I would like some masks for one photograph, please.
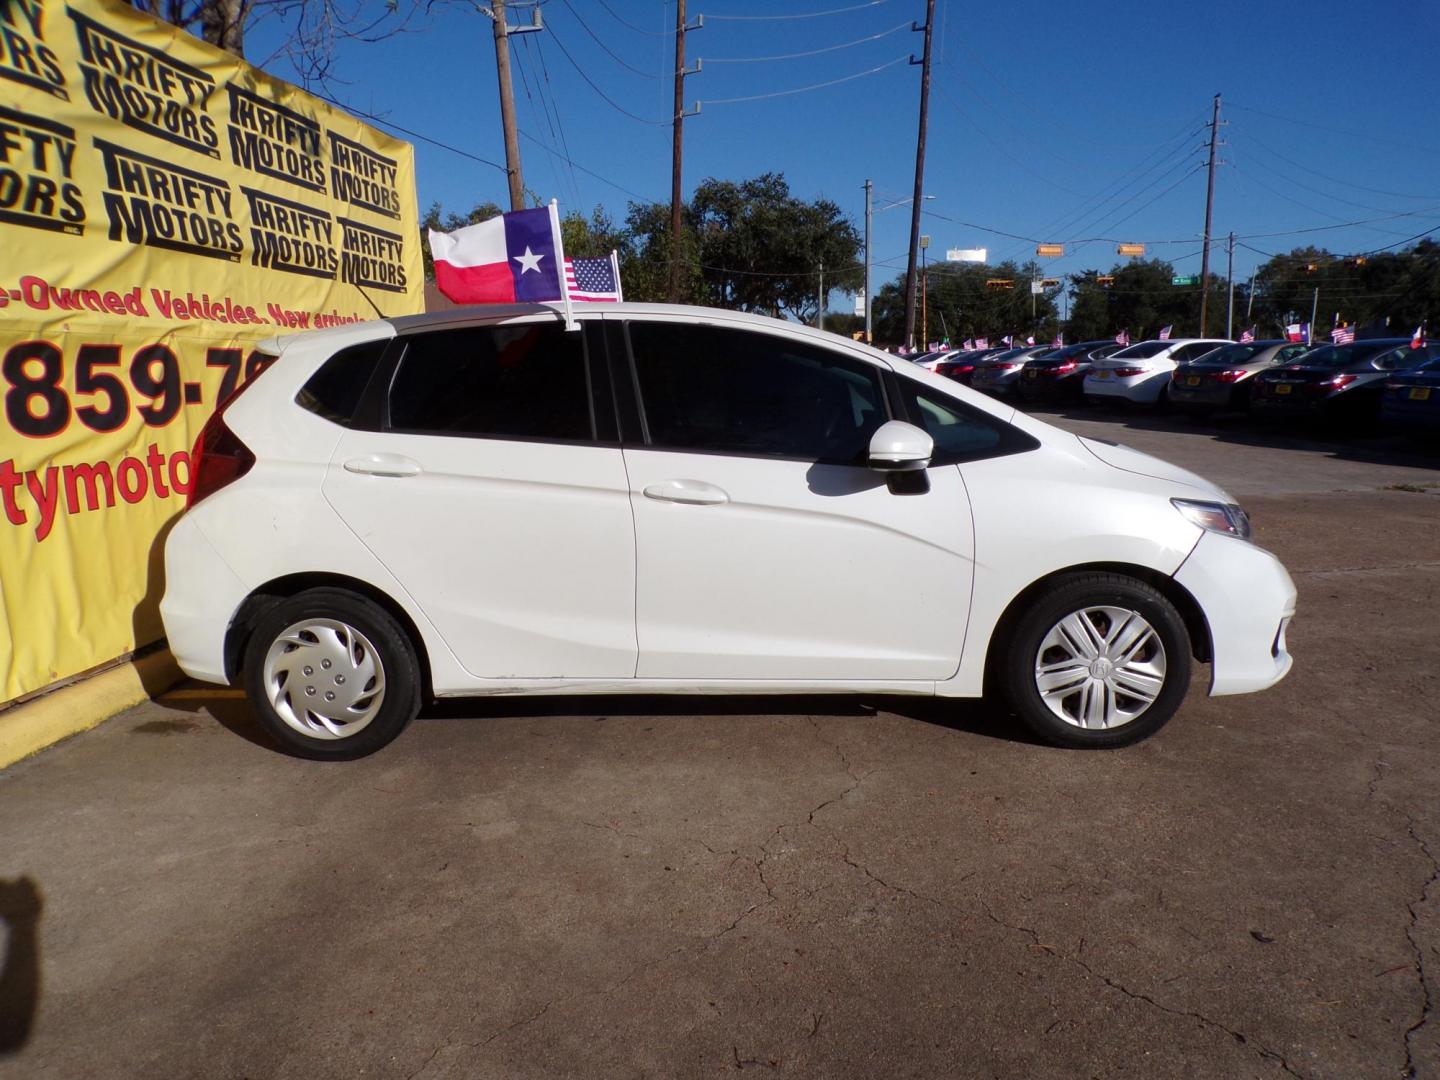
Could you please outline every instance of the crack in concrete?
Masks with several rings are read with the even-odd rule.
[[[548,1010],[553,1002],[547,1000],[537,1012],[532,1015],[523,1018],[497,1031],[479,1043],[473,1044],[475,1048],[487,1046],[499,1038],[519,1028],[527,1025],[541,1018]]]
[[[1428,1024],[1432,1013],[1433,1001],[1425,967],[1425,953],[1414,935],[1419,919],[1418,908],[1428,903],[1431,888],[1440,880],[1440,863],[1426,842],[1417,832],[1414,819],[1406,814],[1407,833],[1431,864],[1431,875],[1422,886],[1418,897],[1406,906],[1410,917],[1404,934],[1413,954],[1413,967],[1421,998],[1420,1014],[1404,1033],[1405,1061],[1401,1075],[1407,1080],[1413,1080],[1418,1075],[1414,1058],[1414,1039],[1418,1032]]]
[[[1170,1015],[1196,1020],[1203,1026],[1223,1032],[1241,1044],[1252,1047],[1262,1058],[1276,1063],[1289,1075],[1304,1079],[1304,1075],[1292,1067],[1284,1056],[1252,1038],[1206,1015],[1189,1010],[1178,1009],[1164,1004],[1145,994],[1131,989],[1092,967],[1083,959],[1062,952],[1054,946],[1042,942],[1038,934],[1033,928],[1009,923],[998,917],[982,899],[980,905],[986,916],[994,924],[1029,937],[1034,947],[1056,958],[1077,967],[1096,980],[1134,1000],[1139,1001]]]
[[[778,1069],[778,1061],[768,1061],[752,1058],[742,1059],[739,1055],[737,1046],[732,1043],[732,1053],[736,1070],[742,1070],[748,1067],[760,1067],[772,1070]]]
[[[1422,569],[1440,569],[1440,562],[1430,561],[1421,562],[1382,564],[1347,567],[1317,568],[1290,570],[1291,576],[1359,573]]]

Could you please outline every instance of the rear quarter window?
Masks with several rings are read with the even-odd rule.
[[[297,395],[296,402],[300,407],[341,426],[353,426],[358,408],[367,387],[389,343],[388,338],[347,347],[332,355],[310,378]]]

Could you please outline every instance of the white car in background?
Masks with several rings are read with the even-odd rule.
[[[1057,745],[1094,748],[1127,745],[1160,729],[1190,690],[1193,659],[1208,663],[1211,695],[1263,691],[1291,668],[1284,640],[1297,592],[1277,557],[1249,542],[1249,519],[1226,493],[1195,474],[1129,449],[1061,431],[899,358],[798,325],[735,312],[665,305],[577,304],[573,331],[554,305],[466,308],[293,335],[264,349],[276,358],[208,420],[197,442],[187,509],[166,540],[165,632],[181,667],[197,680],[243,685],[265,730],[289,752],[320,759],[358,758],[390,742],[431,698],[485,695],[848,693],[997,698],[1034,732]]]
[[[1149,340],[1136,343],[1102,359],[1094,360],[1083,382],[1083,395],[1093,403],[1120,402],[1154,406],[1161,402],[1173,373],[1180,364],[1187,363],[1231,342],[1226,339],[1182,339]]]

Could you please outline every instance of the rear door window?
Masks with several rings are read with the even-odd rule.
[[[583,333],[566,331],[557,321],[456,328],[409,335],[389,390],[389,429],[396,431],[514,440],[591,441],[594,433]]]

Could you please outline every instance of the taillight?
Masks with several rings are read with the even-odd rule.
[[[191,454],[192,482],[187,496],[186,509],[194,507],[198,502],[246,474],[255,463],[255,456],[225,424],[221,412],[216,412],[204,425]]]
[[[1078,367],[1078,363],[1074,361],[1067,361],[1057,365],[1053,370],[1057,373],[1067,373],[1073,371]]]
[[[1356,381],[1359,375],[1351,374],[1339,374],[1329,380],[1325,381],[1322,385],[1337,389],[1342,389],[1347,386]]]
[[[1234,383],[1246,377],[1247,373],[1244,369],[1239,370],[1225,370],[1214,373],[1213,377],[1218,381],[1224,383]]]
[[[1009,371],[1016,370],[1023,366],[1021,363],[1015,363],[1011,364],[1006,364],[998,365],[1002,370]]]
[[[1113,370],[1116,377],[1119,378],[1129,377],[1146,373],[1148,369],[1144,367],[1118,367]]]

